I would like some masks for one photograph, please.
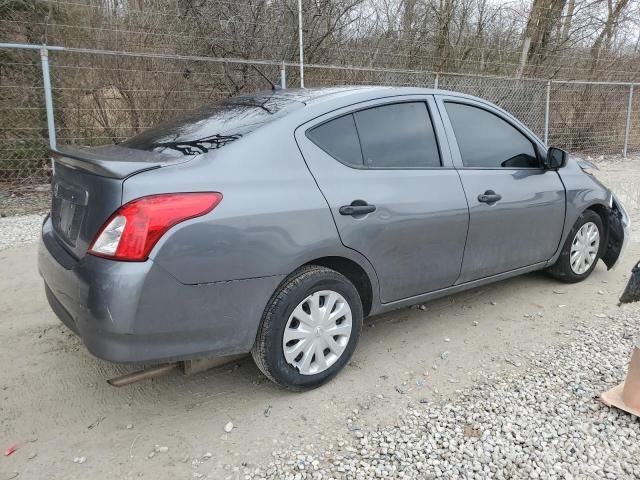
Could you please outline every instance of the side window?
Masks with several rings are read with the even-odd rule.
[[[346,164],[358,167],[362,167],[363,163],[363,159],[357,131],[354,120],[353,115],[349,114],[332,120],[316,127],[307,132],[307,136],[319,147],[334,157]]]
[[[435,167],[442,166],[434,130],[426,103],[422,102],[408,102],[370,108],[356,112],[355,115],[361,142],[365,164],[368,168],[414,168]]]
[[[452,102],[445,102],[446,110],[453,127],[464,166],[479,168],[537,168],[541,166],[532,142],[516,128],[498,116],[478,107]]]

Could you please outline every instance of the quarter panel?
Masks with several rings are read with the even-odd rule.
[[[201,155],[192,161],[175,167],[168,167],[139,174],[127,180],[124,185],[124,201],[150,194],[180,191],[219,191],[224,195],[221,203],[208,215],[179,224],[162,237],[151,253],[151,258],[184,284],[199,284],[288,274],[304,263],[325,255],[349,256],[350,252],[341,244],[328,206],[307,168],[293,139],[293,131],[286,125],[275,122],[237,143],[226,146],[224,150]]]
[[[55,248],[55,238],[48,242],[51,226],[46,221],[39,249],[39,269],[47,287],[47,293],[56,313],[82,338],[90,352],[101,358],[117,362],[173,360],[205,355],[224,355],[248,352],[252,348],[265,304],[285,276],[274,276],[252,279],[184,286],[151,259],[144,262],[119,262],[88,255],[66,267],[59,262]]]

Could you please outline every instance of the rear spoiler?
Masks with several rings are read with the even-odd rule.
[[[73,169],[89,172],[95,175],[105,177],[117,179],[124,179],[135,174],[173,164],[186,162],[192,157],[180,158],[174,158],[162,154],[126,148],[114,145],[110,146],[89,148],[61,147],[49,150],[50,157],[57,163]]]

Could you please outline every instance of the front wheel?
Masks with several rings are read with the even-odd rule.
[[[600,216],[592,210],[586,210],[579,217],[567,238],[557,262],[547,270],[554,278],[567,283],[575,283],[586,279],[594,269],[601,255],[603,243],[603,225]]]
[[[306,266],[295,272],[287,278],[274,294],[266,307],[252,352],[252,356],[256,364],[267,377],[276,383],[292,390],[301,391],[317,387],[333,378],[350,359],[355,349],[361,332],[363,315],[362,304],[357,290],[348,279],[336,271],[320,266]]]

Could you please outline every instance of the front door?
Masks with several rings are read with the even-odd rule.
[[[296,132],[296,139],[307,163],[330,207],[343,244],[365,255],[375,268],[379,280],[381,301],[385,303],[451,286],[459,276],[468,224],[468,208],[458,173],[453,167],[446,142],[437,142],[436,132],[444,134],[432,96],[412,97],[370,102],[329,114],[299,128]]]
[[[457,284],[548,261],[559,247],[565,216],[565,190],[557,172],[542,168],[541,149],[534,137],[513,119],[499,111],[478,102],[451,97],[437,99],[449,137],[454,162],[458,165],[461,179],[469,204],[470,222],[461,275]]]

